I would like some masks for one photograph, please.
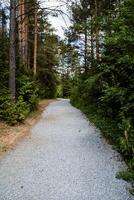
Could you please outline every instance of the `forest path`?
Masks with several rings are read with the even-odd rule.
[[[27,137],[2,159],[0,161],[0,200],[132,200],[133,198],[126,189],[129,185],[122,180],[115,179],[116,172],[126,167],[125,164],[121,161],[120,157],[106,142],[101,136],[99,131],[92,126],[81,112],[72,106],[70,104],[68,100],[60,100],[49,105],[38,123],[33,127],[31,135]]]

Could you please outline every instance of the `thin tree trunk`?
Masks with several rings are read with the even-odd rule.
[[[94,42],[93,29],[93,18],[91,14],[91,65],[92,67],[92,63],[94,58]]]
[[[96,59],[99,60],[99,52],[100,54],[99,49],[99,28],[98,21],[97,21],[96,26],[95,36],[96,42]],[[95,20],[97,20],[99,19],[97,19],[98,17],[98,4],[97,0],[94,0],[95,6]]]
[[[87,71],[87,25],[85,23],[85,48],[84,57],[85,71]]]
[[[38,32],[37,23],[37,7],[35,10],[35,16],[34,29],[34,66],[33,67],[34,71],[34,75],[36,75],[37,71],[37,30]]]
[[[15,56],[16,46],[15,42],[16,38],[16,33],[15,35],[16,27],[16,0],[10,0],[10,41],[9,58],[9,87],[11,95],[11,98],[13,102],[15,102],[16,94],[16,82],[15,78],[16,74],[16,58]]]
[[[99,30],[97,26],[96,31],[96,57],[98,61],[100,58],[99,45]]]

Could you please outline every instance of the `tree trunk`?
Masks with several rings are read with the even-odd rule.
[[[84,57],[85,71],[87,71],[87,24],[85,22],[85,34],[84,32],[85,36],[85,44]]]
[[[99,53],[100,55],[99,48],[99,30],[98,17],[98,4],[97,0],[94,0],[95,6],[95,20],[97,20],[96,25],[95,37],[96,41],[96,58],[98,61],[100,56]]]
[[[94,34],[93,29],[93,18],[91,14],[91,65],[92,67],[92,63],[94,58],[94,37],[93,32]]]
[[[34,66],[33,67],[34,71],[34,75],[36,75],[37,71],[37,34],[38,30],[37,23],[37,8],[35,8],[35,17],[34,21],[35,19],[34,24]]]
[[[18,19],[18,27],[19,43],[19,50],[21,63],[26,66],[28,66],[28,18],[27,14],[26,14],[28,10],[28,6],[26,0],[19,0],[18,7],[19,18]]]
[[[16,94],[16,82],[15,78],[16,74],[16,58],[15,56],[16,46],[15,42],[16,44],[16,33],[15,35],[16,29],[16,0],[10,0],[10,39],[9,56],[9,87],[11,95],[11,98],[13,102],[15,102]]]
[[[97,26],[96,29],[96,57],[98,61],[100,58],[99,45],[99,30]]]

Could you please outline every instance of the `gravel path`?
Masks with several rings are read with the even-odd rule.
[[[105,141],[101,136],[98,130],[96,130],[93,126],[89,124],[85,117],[81,113],[80,111],[71,106],[68,100],[60,100],[49,105],[47,109],[43,114],[42,119],[32,128],[32,134],[24,139],[23,142],[19,143],[16,148],[6,155],[0,162],[0,200],[133,200],[134,198],[130,196],[127,189],[129,185],[123,181],[115,178],[115,173],[124,168],[125,168],[125,164],[121,161],[120,157]]]

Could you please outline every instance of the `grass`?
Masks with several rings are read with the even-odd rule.
[[[101,113],[100,111],[96,112],[96,110],[93,105],[91,106],[81,106],[78,104],[75,106],[80,109],[81,109],[81,110],[87,117],[90,121],[92,123],[98,128],[102,131],[101,132],[109,142],[110,144],[114,144],[116,149],[116,144],[118,144],[118,139],[116,139],[120,137],[120,131],[117,125],[117,124],[114,120],[104,117]]]
[[[128,170],[126,171],[122,171],[117,173],[116,177],[120,179],[120,178],[128,182],[132,182],[134,185],[134,171],[132,170]]]
[[[119,172],[116,174],[116,178],[125,180],[126,181],[131,183],[132,184],[132,188],[129,190],[132,195],[134,195],[134,171],[130,169],[126,170],[128,171],[123,171]]]

